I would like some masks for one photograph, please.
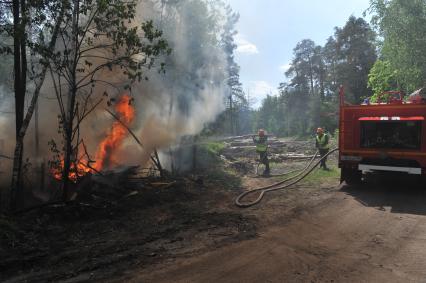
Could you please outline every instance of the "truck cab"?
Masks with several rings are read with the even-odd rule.
[[[341,170],[341,181],[350,184],[361,182],[362,174],[380,172],[399,172],[414,175],[424,175],[426,171],[426,128],[424,124],[426,115],[426,101],[417,96],[412,99],[405,99],[403,93],[397,92],[389,92],[384,95],[385,99],[381,99],[376,103],[367,102],[360,105],[350,105],[345,103],[343,87],[340,88],[339,143],[339,166]]]

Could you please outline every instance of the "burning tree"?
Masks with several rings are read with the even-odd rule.
[[[130,92],[132,82],[148,79],[143,75],[144,68],[148,69],[154,66],[155,58],[170,51],[166,42],[162,37],[162,32],[156,29],[151,21],[140,23],[136,22],[136,1],[97,0],[75,0],[68,3],[67,10],[59,32],[61,42],[55,53],[49,61],[49,67],[60,111],[59,119],[61,132],[64,140],[62,177],[63,185],[63,200],[66,200],[70,177],[80,161],[78,155],[79,147],[84,143],[80,135],[80,123],[113,91],[117,93]],[[160,64],[162,70],[165,64]]]

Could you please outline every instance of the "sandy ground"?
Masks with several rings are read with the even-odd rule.
[[[238,175],[209,175],[219,172],[214,170],[199,178],[184,178],[166,189],[129,188],[130,192],[138,192],[101,206],[86,206],[79,204],[75,206],[47,207],[9,220],[0,218],[0,229],[10,229],[0,235],[0,282],[269,282],[426,282],[426,190],[417,183],[406,183],[396,178],[400,182],[370,183],[359,186],[340,185],[337,175],[313,182],[306,180],[286,190],[269,193],[259,205],[244,209],[234,206],[235,197],[244,191],[275,182],[281,178],[259,178],[252,174]],[[272,164],[272,171],[276,173],[302,167],[303,161]]]
[[[316,188],[307,186],[294,189],[271,196],[259,206],[245,210],[244,214],[258,216],[260,229],[256,238],[231,245],[197,256],[181,259],[169,264],[163,264],[132,272],[116,281],[141,282],[422,282],[426,277],[426,197],[425,191],[403,187],[383,187],[372,185],[356,187],[335,186],[331,183]]]

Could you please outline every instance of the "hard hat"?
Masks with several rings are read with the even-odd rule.
[[[316,134],[323,134],[324,133],[324,129],[319,127],[319,129],[318,127],[316,132],[318,133]]]
[[[265,131],[263,129],[259,129],[258,131],[258,135],[260,136],[264,136],[265,135]]]

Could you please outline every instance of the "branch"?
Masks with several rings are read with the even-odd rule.
[[[37,102],[40,91],[43,84],[48,67],[46,63],[41,71],[40,80],[38,84],[36,82],[36,88],[35,90],[25,117],[21,127],[19,131],[19,139],[23,139],[34,112],[35,106]],[[65,8],[63,4],[57,21],[53,32],[51,40],[49,43],[49,50],[53,50],[54,46],[55,46],[59,31],[60,25],[65,13]]]
[[[75,132],[77,128],[78,128],[80,123],[92,112],[93,112],[98,105],[104,100],[102,99],[100,99],[96,104],[92,106],[90,110],[89,110],[82,115],[82,117],[77,120],[77,124],[75,128],[74,127],[74,132]]]
[[[88,163],[92,163],[97,161],[92,160],[89,154],[86,146],[83,140],[82,141],[83,148],[88,159]]]
[[[93,77],[97,72],[106,67],[108,67],[110,68],[111,66],[120,65],[119,63],[126,60],[130,60],[130,56],[126,56],[120,57],[114,60],[112,60],[110,58],[99,56],[89,56],[93,58],[98,58],[102,59],[111,60],[111,61],[108,62],[100,65],[96,67],[93,71],[90,72],[79,80],[76,85],[78,86],[88,78],[90,77],[94,78]]]
[[[13,158],[2,154],[0,154],[0,158],[5,158],[6,159],[13,160]]]
[[[95,17],[98,12],[99,8],[97,7],[96,9],[90,17],[89,21],[87,22],[86,27],[84,31],[82,37],[81,35],[81,39],[78,43],[77,49],[75,50],[80,50],[82,44],[84,39],[85,39],[85,35],[89,29],[89,28]],[[79,56],[81,53],[80,51]]]
[[[144,147],[140,140],[137,137],[133,132],[125,123],[121,121],[119,117],[118,117],[113,113],[107,109],[105,109],[110,115],[116,119],[119,123],[125,127],[135,140],[141,147],[143,150],[144,148]],[[158,164],[156,160],[151,156],[150,157],[151,161],[153,162],[156,167],[160,170],[161,164]],[[156,151],[155,148],[154,150]]]
[[[103,175],[101,172],[94,168],[88,163],[86,164],[82,162],[80,162],[78,163],[92,170],[98,174],[101,175]]]
[[[104,109],[114,118],[123,126],[124,126],[133,137],[137,143],[141,146],[142,150],[144,148],[143,144],[141,142],[134,133],[125,123],[120,120],[121,119],[109,110],[107,109]]]
[[[114,44],[102,44],[100,45],[94,46],[80,51],[80,58],[88,57],[90,56],[84,56],[81,54],[83,54],[89,51],[97,49],[106,49],[106,48],[114,46]]]
[[[55,91],[55,93],[59,106],[61,114],[62,119],[64,120],[65,118],[65,111],[63,103],[62,97],[60,94],[60,90],[58,90],[58,87],[57,87],[55,78],[51,67],[49,63],[49,68],[53,83]]]

